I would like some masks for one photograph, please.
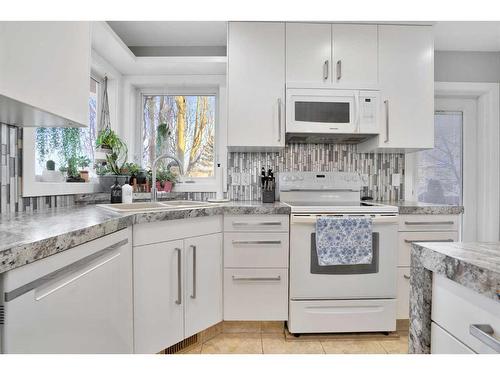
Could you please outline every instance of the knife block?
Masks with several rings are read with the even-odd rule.
[[[275,190],[274,188],[271,190],[266,190],[262,189],[262,202],[265,203],[274,203],[275,201]]]

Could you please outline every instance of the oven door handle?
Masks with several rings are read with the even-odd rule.
[[[323,215],[319,215],[319,216],[314,215],[308,216],[296,215],[292,215],[292,224],[297,223],[316,223],[317,217],[318,217]],[[376,217],[372,217],[372,220],[373,224],[398,223],[398,216],[378,216]],[[327,216],[328,215],[324,215],[322,216]],[[361,217],[363,216],[359,216],[357,217]],[[342,216],[337,216],[340,217]]]

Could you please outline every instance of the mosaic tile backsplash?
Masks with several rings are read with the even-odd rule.
[[[229,154],[228,167],[229,198],[235,200],[261,200],[260,179],[260,167],[271,168],[276,172],[289,171],[333,171],[356,172],[368,175],[368,186],[363,186],[362,195],[372,196],[376,200],[399,200],[404,198],[404,189],[403,180],[405,159],[403,154],[356,153],[356,145],[346,144],[291,144],[279,152],[234,152]],[[243,173],[250,174],[250,185],[246,186],[233,184],[233,173]],[[395,173],[401,174],[401,185],[394,188],[391,184],[391,176]]]
[[[22,128],[21,128],[0,123],[0,213],[5,213],[23,211],[30,211],[47,209],[53,207],[63,207],[75,205],[75,195],[55,196],[50,196],[23,198],[21,196],[22,156]]]
[[[368,195],[377,200],[398,200],[404,197],[403,184],[397,187],[391,186],[391,174],[396,173],[401,174],[401,182],[403,182],[404,166],[404,154],[357,154],[355,145],[341,144],[318,145],[312,144],[293,144],[278,152],[237,152],[229,153],[227,170],[229,187],[227,197],[233,200],[261,200],[261,194],[259,181],[261,167],[272,167],[275,172],[288,171],[354,171],[368,175],[368,186],[363,187],[362,195]],[[71,195],[22,198],[21,193],[22,159],[22,128],[0,124],[0,213],[41,210],[57,207],[66,207],[81,204],[91,204],[94,200],[86,195]],[[215,197],[215,193],[180,193],[177,199],[181,198],[199,200],[204,200]],[[250,185],[233,184],[233,173],[244,173],[250,175]]]

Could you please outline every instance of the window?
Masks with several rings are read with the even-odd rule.
[[[98,94],[99,82],[90,77],[89,106],[89,126],[85,128],[36,128],[35,133],[35,172],[37,179],[43,181],[42,176],[47,161],[51,160],[55,162],[55,170],[59,170],[66,167],[70,158],[75,157],[81,157],[88,158],[89,166],[81,169],[88,169],[91,177],[95,177],[95,173],[93,169],[94,161],[94,148],[97,132]]]
[[[440,111],[435,113],[435,147],[431,150],[427,150],[416,153],[416,182],[415,184],[418,201],[427,203],[448,204],[462,204],[462,167],[463,133],[463,112]]]
[[[216,139],[216,95],[152,95],[142,94],[142,114],[141,155],[142,167],[151,168],[152,160],[157,156],[167,153],[176,156],[182,164],[185,176],[195,179],[200,178],[214,178]],[[166,159],[159,163],[160,168],[172,164],[172,160]]]

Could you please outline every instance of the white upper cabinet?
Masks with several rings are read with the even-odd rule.
[[[228,32],[228,146],[233,149],[275,149],[284,147],[285,143],[284,129],[285,63],[285,24],[272,22],[230,22]]]
[[[377,25],[358,25],[332,24],[333,48],[332,79],[335,85],[345,85],[351,88],[367,88],[378,83],[378,50]]]
[[[289,87],[297,86],[308,87],[370,88],[376,85],[378,81],[377,44],[377,25],[371,25],[323,24],[317,23],[286,23],[286,82]]]
[[[90,38],[90,22],[44,22],[0,22],[0,121],[22,126],[88,126],[88,109],[91,43]]]
[[[286,23],[286,80],[288,85],[303,84],[309,84],[317,86],[326,86],[331,85],[332,69],[332,45],[331,24]]]
[[[358,146],[358,151],[362,152],[377,151],[397,151],[410,152],[434,147],[434,53],[432,27],[428,26],[401,26],[379,25],[379,78],[381,93],[381,124],[380,135]]]

